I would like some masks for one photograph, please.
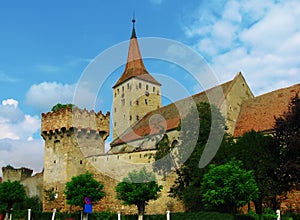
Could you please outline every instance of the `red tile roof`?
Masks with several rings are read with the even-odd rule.
[[[237,137],[242,135],[246,132],[253,130],[258,131],[262,131],[266,132],[272,130],[275,123],[275,119],[274,116],[277,117],[281,115],[288,110],[288,106],[290,102],[292,97],[296,96],[296,93],[300,92],[300,83],[292,86],[273,91],[249,100],[245,101],[242,106],[236,125],[234,136]]]
[[[133,32],[132,37],[131,37],[129,46],[128,55],[126,66],[124,71],[119,79],[113,87],[114,88],[121,84],[122,83],[134,77],[138,78],[145,81],[153,83],[158,85],[162,85],[157,81],[156,81],[154,77],[149,74],[144,65],[141,54],[136,36],[134,26],[133,28]]]

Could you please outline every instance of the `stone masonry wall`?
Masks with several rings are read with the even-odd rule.
[[[160,86],[135,78],[133,78],[125,82],[114,88],[113,109],[113,139],[117,138],[120,135],[128,128],[139,120],[147,113],[160,107],[161,107],[161,103]]]

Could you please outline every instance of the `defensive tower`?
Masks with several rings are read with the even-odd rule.
[[[70,181],[72,177],[80,174],[86,172],[86,168],[87,162],[86,158],[90,156],[103,154],[105,150],[105,145],[104,143],[109,134],[109,113],[103,115],[101,111],[97,113],[77,108],[62,108],[62,109],[44,114],[42,114],[41,135],[45,141],[44,154],[44,169],[43,190],[52,190],[56,196],[55,203],[57,208],[63,209],[66,208],[64,191],[66,182]],[[49,201],[45,193],[44,192],[43,207],[43,211],[50,211],[52,208],[53,202]]]

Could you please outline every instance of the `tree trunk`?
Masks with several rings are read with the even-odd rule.
[[[138,220],[143,220],[143,216],[145,211],[145,203],[142,203],[137,205],[138,209]]]

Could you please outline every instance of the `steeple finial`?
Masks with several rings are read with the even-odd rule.
[[[131,39],[134,38],[136,38],[135,25],[136,20],[135,19],[135,14],[133,14],[133,20],[132,18],[133,27],[132,32]]]

